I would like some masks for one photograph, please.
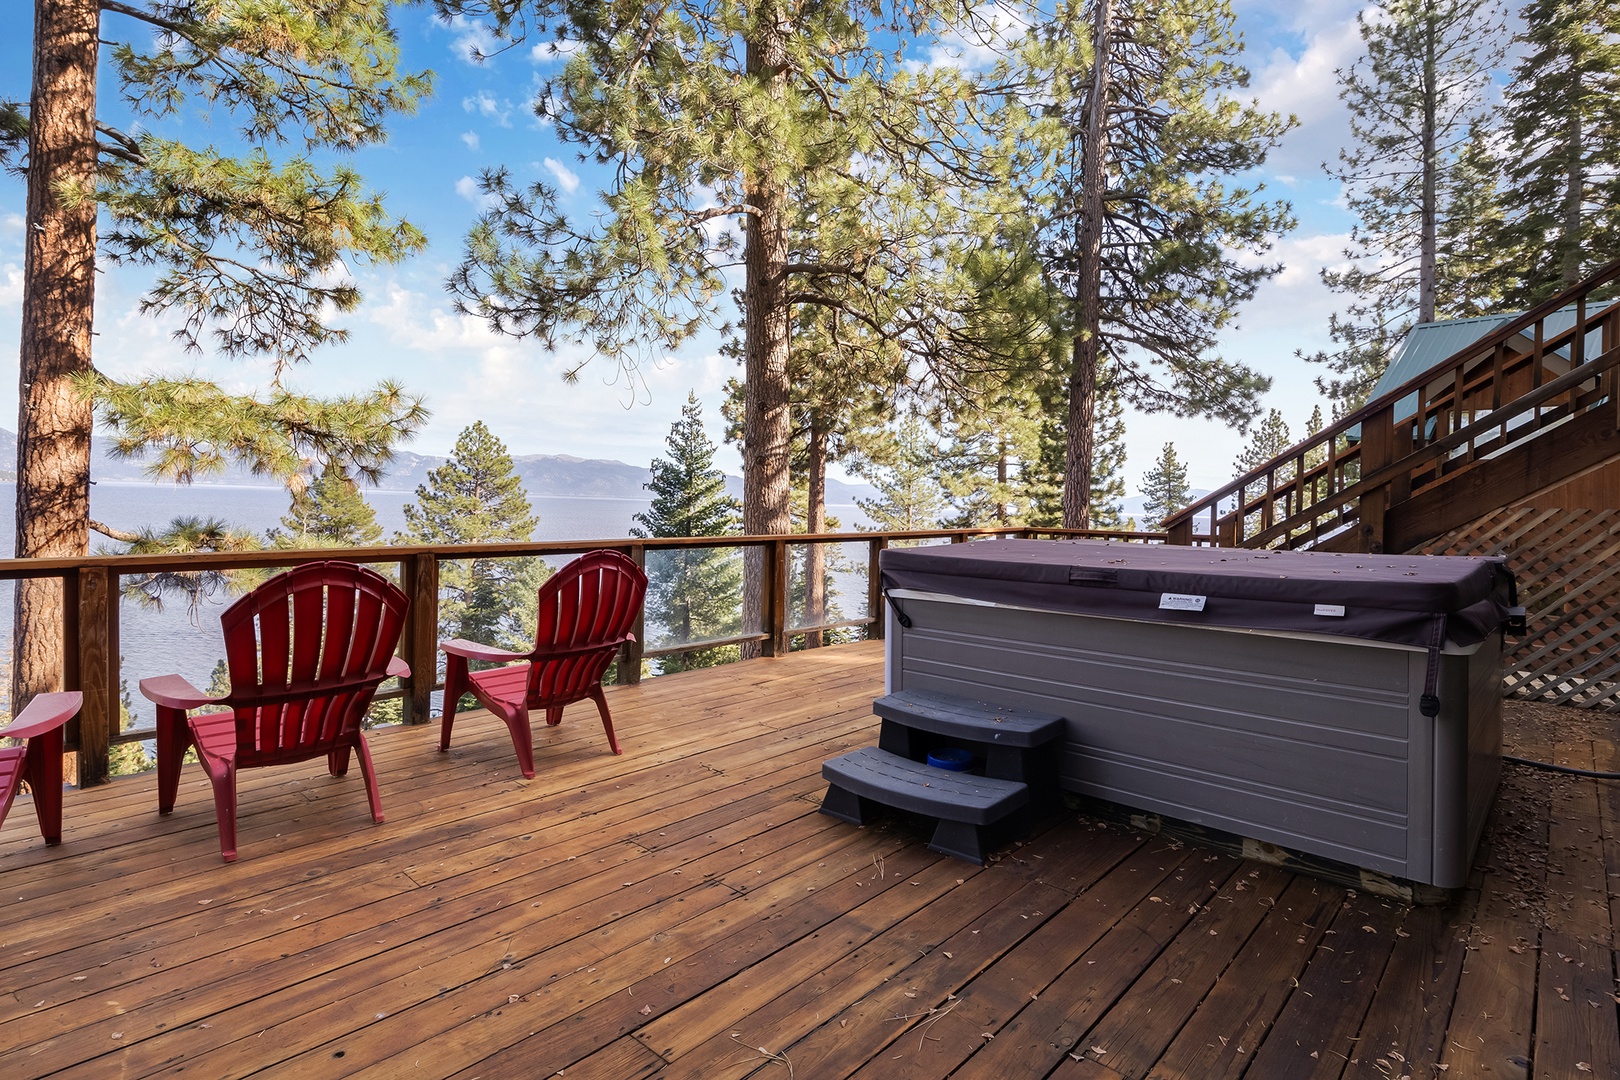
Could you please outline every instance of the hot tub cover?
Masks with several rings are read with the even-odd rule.
[[[1155,545],[1093,540],[989,540],[949,545],[885,549],[879,557],[883,590],[908,589],[1018,607],[1182,624],[1352,637],[1437,650],[1446,643],[1473,645],[1505,626],[1516,602],[1514,581],[1502,558],[1354,554]]]

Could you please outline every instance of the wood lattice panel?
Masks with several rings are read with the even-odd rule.
[[[1620,712],[1620,511],[1517,508],[1505,508],[1415,549],[1414,553],[1460,555],[1505,555],[1517,578],[1520,602],[1526,607],[1529,632],[1521,641],[1508,643],[1504,661],[1506,694],[1558,704]]]

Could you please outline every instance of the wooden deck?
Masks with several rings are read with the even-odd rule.
[[[430,728],[383,731],[373,737],[388,823],[372,825],[358,775],[335,781],[316,765],[243,775],[240,863],[221,864],[206,782],[190,769],[174,816],[158,818],[153,775],[66,794],[64,846],[45,849],[23,798],[0,833],[0,1076],[538,1077],[1059,1078],[1620,1077],[1615,971],[1620,786],[1509,767],[1472,888],[1451,908],[1412,908],[1260,864],[1070,816],[981,868],[928,852],[925,833],[900,822],[859,829],[818,814],[823,758],[874,741],[882,653],[865,644],[675,676],[609,692],[626,755],[612,758],[590,707],[572,707],[561,729],[537,731],[538,778],[522,782],[503,727],[479,715],[460,720],[452,754],[439,756]],[[1533,705],[1511,713],[1514,750],[1581,765],[1620,769],[1612,728],[1599,714]]]

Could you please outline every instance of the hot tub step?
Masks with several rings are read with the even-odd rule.
[[[970,750],[981,759],[985,776],[1029,784],[1037,807],[1055,810],[1058,799],[1057,766],[1060,755],[1056,753],[1068,725],[1063,717],[1026,709],[1012,708],[932,690],[903,690],[874,701],[874,711],[881,719],[878,747],[900,757],[922,762],[935,747],[955,745]]]
[[[864,824],[871,802],[937,818],[938,824],[929,846],[934,850],[984,864],[987,828],[1020,814],[1029,804],[1029,789],[1025,783],[946,771],[910,760],[877,748],[865,747],[825,762],[822,771],[830,786],[821,808],[823,812],[854,824]]]
[[[950,738],[997,745],[1025,748],[1042,745],[1063,736],[1065,721],[1060,716],[1023,709],[1012,708],[933,691],[909,690],[892,693],[874,701],[874,711],[879,717],[907,728],[927,731]]]

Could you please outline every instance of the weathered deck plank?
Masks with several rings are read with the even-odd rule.
[[[610,691],[626,755],[610,756],[589,709],[536,732],[537,778],[521,780],[504,727],[476,713],[460,722],[450,754],[437,754],[434,728],[379,731],[372,739],[388,822],[372,825],[358,777],[328,778],[320,764],[242,775],[241,862],[221,864],[206,782],[188,774],[174,815],[160,819],[150,775],[67,795],[63,847],[45,849],[20,804],[0,834],[0,882],[8,926],[0,942],[0,1076],[288,1076],[635,1077],[966,1078],[1402,1077],[1620,1075],[1614,946],[1620,901],[1620,785],[1510,768],[1470,885],[1449,908],[1409,908],[1286,871],[1067,814],[981,868],[927,851],[928,828],[898,815],[859,829],[818,814],[823,759],[875,740],[882,651],[869,644],[662,678]],[[1613,741],[1593,713],[1536,707],[1508,731],[1516,752],[1605,769],[1620,764]]]

